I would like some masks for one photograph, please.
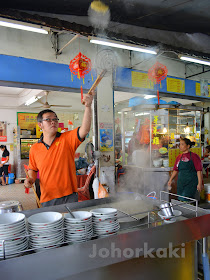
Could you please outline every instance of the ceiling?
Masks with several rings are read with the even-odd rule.
[[[198,32],[209,34],[210,12],[210,0],[128,0],[103,0],[109,7],[111,15],[111,21],[118,24],[122,23],[132,25],[150,28],[173,31],[193,33]],[[66,15],[87,16],[91,0],[79,0],[75,1],[65,0],[38,0],[34,1],[22,0],[8,0],[1,3],[1,10],[6,8],[9,9],[15,9],[27,11],[43,12],[49,14],[59,14]]]

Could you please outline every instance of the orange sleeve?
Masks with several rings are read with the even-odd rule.
[[[69,131],[64,133],[66,139],[69,143],[73,149],[75,152],[76,150],[81,143],[86,139],[84,138],[85,139],[81,139],[79,135],[79,131],[80,127],[79,127],[71,131]]]
[[[37,172],[38,170],[37,166],[36,165],[35,156],[34,158],[35,153],[34,148],[36,147],[32,146],[30,150],[29,157],[29,169],[30,169]]]

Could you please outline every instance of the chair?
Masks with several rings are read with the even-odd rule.
[[[89,174],[85,182],[85,185],[83,187],[79,188],[78,189],[78,201],[80,202],[85,200],[89,200],[93,198],[92,184],[96,170],[96,166],[94,165],[91,169]]]

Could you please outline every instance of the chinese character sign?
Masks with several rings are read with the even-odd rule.
[[[160,144],[159,137],[157,135],[157,130],[158,120],[158,116],[154,116],[153,124],[154,122],[153,131],[153,140],[152,144],[155,145],[159,145]]]

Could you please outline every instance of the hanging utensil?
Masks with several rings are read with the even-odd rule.
[[[38,197],[35,189],[32,183],[31,186],[31,187],[34,193],[38,206],[38,208],[41,208],[42,207],[40,201]],[[28,179],[29,177],[29,175],[27,170],[25,168],[25,172]]]
[[[71,211],[69,207],[65,205],[65,207],[71,216],[71,217],[75,219],[75,217],[73,213]]]

